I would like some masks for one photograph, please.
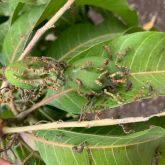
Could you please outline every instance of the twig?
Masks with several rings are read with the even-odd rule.
[[[22,60],[23,59],[27,56],[38,41],[41,37],[46,31],[54,26],[55,22],[57,22],[57,21],[65,12],[66,11],[69,9],[74,2],[76,0],[68,0],[63,7],[58,10],[58,12],[56,12],[56,13],[44,26],[37,30],[36,34],[34,36],[23,52],[18,60]]]
[[[23,112],[22,112],[16,116],[16,119],[20,120],[27,116],[27,115],[31,113],[40,107],[45,105],[52,101],[52,100],[56,99],[61,96],[73,91],[73,89],[68,89],[66,90],[51,96],[47,98],[44,98],[43,100],[36,104],[34,106],[27,110]]]
[[[34,155],[34,151],[33,151],[28,155],[27,156],[23,161],[22,164],[24,164]]]
[[[45,130],[52,129],[64,128],[79,127],[85,127],[87,128],[99,126],[105,126],[109,125],[124,124],[131,123],[142,122],[147,121],[153,117],[158,116],[156,117],[165,116],[165,112],[161,112],[163,113],[156,114],[149,117],[134,117],[119,119],[107,119],[99,120],[87,121],[77,122],[79,121],[73,122],[54,122],[46,124],[35,125],[31,126],[17,127],[4,127],[3,129],[3,133],[6,134],[13,133],[17,133],[31,131]]]

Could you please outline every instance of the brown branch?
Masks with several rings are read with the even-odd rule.
[[[45,98],[41,101],[33,106],[29,109],[23,112],[22,112],[16,116],[16,119],[20,120],[27,116],[29,114],[38,109],[38,108],[47,104],[55,99],[59,98],[61,96],[73,91],[73,89],[68,89],[66,90],[61,92],[57,94],[51,96],[47,98]]]
[[[58,10],[58,12],[56,12],[56,13],[44,26],[37,30],[36,34],[34,36],[23,52],[18,60],[22,60],[23,59],[27,56],[38,41],[41,37],[46,31],[54,26],[55,22],[57,22],[57,21],[65,12],[66,11],[69,9],[74,2],[76,0],[68,0],[63,7]]]

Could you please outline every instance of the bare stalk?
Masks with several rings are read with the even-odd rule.
[[[20,120],[27,116],[29,114],[38,109],[38,108],[47,104],[55,99],[56,99],[61,96],[73,91],[73,89],[68,89],[66,90],[51,96],[47,98],[45,98],[38,103],[33,106],[29,109],[23,112],[22,112],[15,117],[19,120]]]
[[[104,119],[100,120],[86,121],[78,122],[80,121],[72,122],[55,122],[44,124],[35,125],[31,126],[17,127],[4,127],[2,131],[3,131],[4,134],[15,133],[25,132],[32,131],[44,130],[53,129],[63,128],[80,127],[84,127],[88,128],[92,127],[101,126],[113,125],[122,124],[132,123],[148,121],[151,118],[156,116],[160,117],[161,116],[165,116],[165,112],[161,112],[163,113],[156,114],[148,117],[134,117],[119,119]]]
[[[22,60],[23,59],[27,56],[38,41],[45,32],[49,29],[53,27],[54,27],[55,22],[57,22],[57,21],[65,12],[66,11],[69,9],[74,2],[76,0],[68,0],[63,7],[58,10],[58,12],[56,12],[56,13],[44,26],[37,30],[36,34],[34,36],[23,52],[18,60]]]

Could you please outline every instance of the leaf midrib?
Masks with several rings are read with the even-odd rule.
[[[165,73],[165,70],[158,70],[160,71],[156,70],[157,71],[150,71],[138,72],[134,72],[129,75],[143,75],[152,74],[156,74]]]
[[[125,145],[124,144],[122,145],[117,145],[111,146],[113,145],[99,146],[88,146],[88,148],[93,149],[105,149],[118,148],[129,147],[137,145],[151,142],[156,140],[162,138],[162,136],[157,136],[159,137],[150,138],[152,139],[142,141],[137,143],[133,143]],[[58,146],[59,147],[72,148],[74,146],[76,145],[68,144],[61,143],[57,142],[54,142],[46,140],[41,137],[37,137],[32,135],[33,134],[29,134],[30,138],[31,138],[36,141],[39,142],[50,145]]]
[[[111,33],[107,33],[109,34],[101,35],[100,35],[91,39],[87,41],[82,43],[83,44],[80,44],[77,46],[73,48],[62,56],[59,60],[59,61],[63,60],[68,56],[72,54],[70,53],[72,53],[78,49],[88,44],[89,43],[93,42],[99,39],[103,38],[107,36],[114,35]],[[86,51],[92,47],[93,47],[98,44],[105,42],[106,40],[102,41],[99,41],[101,42],[95,43],[96,44],[90,46],[89,48],[88,46],[86,50],[85,48],[82,52],[80,52],[77,54],[78,55],[83,52]],[[116,34],[115,32],[114,34]]]

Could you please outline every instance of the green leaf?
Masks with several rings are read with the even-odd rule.
[[[11,24],[15,23],[14,22],[18,17],[19,12],[20,12],[24,5],[24,3],[23,3],[19,0],[12,0],[9,4],[10,12],[11,10],[11,14],[10,21],[11,19]]]
[[[20,0],[21,2],[31,5],[40,5],[48,3],[47,2],[47,0],[27,0],[29,1],[25,0]]]
[[[16,0],[11,1],[10,3],[2,3],[0,6],[2,5],[3,7],[3,4],[5,4],[7,9],[6,9],[9,13],[11,16],[7,22],[0,24],[0,42],[1,40],[0,45],[0,51],[1,51],[3,44],[3,43],[5,36],[7,33],[10,26],[10,23],[13,23],[16,18],[17,15],[21,8],[23,4]],[[2,58],[1,56],[0,58]],[[2,59],[1,61],[3,61]]]
[[[0,53],[2,48],[2,47],[5,36],[6,32],[7,33],[9,26],[9,22],[8,21],[2,24],[0,24]]]
[[[7,2],[0,2],[0,15],[8,16],[10,14],[9,7],[9,3]]]
[[[62,60],[68,59],[74,55],[82,52],[99,43],[101,43],[108,40],[113,37],[122,33],[126,30],[126,26],[125,26],[119,21],[112,16],[109,15],[109,18],[104,21],[103,24],[96,26],[93,25],[88,23],[84,23],[75,25],[63,32],[55,42],[53,42],[46,53],[49,56]]]
[[[4,55],[3,60],[6,65],[15,61],[19,56],[23,50],[26,43],[32,30],[33,29],[38,18],[41,14],[44,8],[43,6],[41,7],[34,8],[28,13],[26,13],[19,18],[11,27],[7,34],[6,35],[3,46],[3,52],[5,56]]]
[[[56,59],[65,60],[69,59],[74,56],[77,56],[83,52],[98,44],[106,41],[118,35],[120,35],[126,31],[126,27],[119,21],[112,16],[109,15],[108,19],[106,19],[104,23],[98,26],[95,26],[88,23],[80,24],[78,24],[68,29],[62,33],[56,41],[52,43],[52,44],[48,49],[46,53],[46,55],[56,58]],[[78,95],[77,93],[73,92],[66,95],[59,98],[59,99],[55,100],[49,104],[57,107],[61,109],[65,110],[69,112],[80,113],[81,111],[82,106],[85,104],[86,100]],[[48,92],[48,96],[53,94],[54,92],[49,90]]]
[[[78,132],[63,130],[51,130],[39,131],[34,134],[36,135],[31,135],[28,137],[35,141],[38,149],[43,159],[47,165],[57,164],[66,165],[75,165],[79,164],[83,165],[90,164],[100,165],[101,164],[106,165],[110,163],[112,165],[120,164],[125,165],[131,164],[138,165],[151,165],[152,161],[154,160],[155,152],[159,150],[159,147],[165,145],[165,130],[159,127],[155,127],[150,129],[123,136],[117,135],[110,135],[110,129],[105,135],[101,135],[98,133],[101,129],[105,129],[102,126],[91,133],[88,130],[88,133],[82,132]],[[76,149],[75,145],[79,148],[84,144],[84,149],[79,153]]]
[[[50,0],[49,4],[48,2],[46,8],[45,9],[42,14],[42,15],[38,21],[37,24],[38,24],[44,20],[48,18],[57,11],[65,4],[66,0],[61,0],[57,2],[57,1]]]
[[[36,165],[34,164],[41,165],[45,165],[45,164],[39,154],[31,149],[30,147],[23,145],[20,143],[19,145],[15,146],[13,150],[17,157],[21,162],[22,164],[27,165]],[[26,160],[27,156],[29,156],[28,159],[27,158]]]
[[[12,16],[15,11],[17,12],[21,4],[24,4],[20,1],[22,0],[13,0],[9,2],[9,1],[0,2],[0,15],[8,16]]]
[[[160,150],[160,153],[159,151],[157,155],[158,159],[161,159],[157,162],[159,162],[159,165],[164,165],[165,163],[165,146],[161,146],[159,150]],[[160,154],[161,152],[161,156]]]
[[[135,101],[139,99],[152,97],[157,96],[164,96],[165,94],[164,83],[165,85],[165,53],[164,49],[165,39],[165,33],[155,32],[140,32],[136,33],[120,37],[113,40],[108,43],[111,48],[115,58],[114,63],[116,59],[117,60],[118,53],[122,53],[123,52],[128,48],[129,48],[129,52],[127,54],[123,59],[123,60],[119,65],[127,66],[130,71],[130,73],[129,80],[132,82],[133,86],[132,90],[131,90],[127,92],[126,93],[125,88],[120,90],[119,93],[124,100],[124,104],[127,103]],[[119,103],[112,103],[113,101],[110,97],[107,101],[107,105],[104,105],[111,107],[119,105]],[[100,104],[103,100],[104,99],[100,99]],[[153,91],[151,92],[151,88],[153,88]],[[92,48],[91,50],[90,54],[91,52],[92,54]],[[99,49],[98,46],[97,49]]]
[[[138,17],[136,11],[135,11],[129,7],[127,0],[103,0],[105,1],[99,0],[76,0],[76,4],[81,5],[91,5],[103,8],[111,11],[117,15],[122,18],[122,19],[126,24],[130,26],[134,25],[138,25]]]
[[[76,92],[73,92],[66,94],[62,96],[57,99],[56,99],[51,102],[47,104],[50,105],[60,108],[58,109],[61,109],[67,112],[74,113],[80,113],[83,106],[86,102],[86,98],[85,100],[84,98],[79,96]],[[47,94],[47,98],[48,97],[56,93],[58,93],[64,90],[65,90],[65,88],[70,88],[66,86],[66,87],[60,90],[56,91],[58,92],[51,91],[53,90],[48,90]]]
[[[126,86],[125,82],[118,90],[118,93],[122,100],[124,100],[122,104],[130,103],[139,99],[151,97],[155,95],[161,96],[165,95],[165,91],[164,87],[165,81],[165,59],[164,61],[165,55],[164,47],[165,41],[165,33],[155,32],[138,32],[113,39],[108,42],[101,44],[96,45],[81,53],[76,53],[67,61],[71,65],[75,62],[73,61],[78,61],[84,58],[96,56],[99,57],[100,56],[107,58],[107,53],[105,49],[103,49],[103,45],[107,44],[111,48],[114,60],[110,62],[109,66],[116,62],[119,53],[123,53],[129,47],[129,51],[127,54],[119,64],[125,66],[130,70],[130,74],[129,79],[132,82],[133,86],[132,90],[126,92]],[[71,94],[67,94],[58,99],[51,103],[51,104],[56,106],[57,101],[58,102],[57,106],[68,112],[79,113],[82,111],[82,105],[84,105],[84,102],[87,102],[85,98],[80,96],[76,92],[74,97],[70,97]],[[107,109],[118,106],[121,106],[121,102],[107,95],[103,95],[103,97],[97,97],[97,100],[94,101],[94,105],[102,108],[97,108],[97,110],[102,109]],[[68,97],[71,98],[70,104],[68,104],[69,100]],[[149,90],[153,87],[152,92]],[[77,107],[77,102],[80,108]],[[90,79],[87,76],[86,79]]]
[[[45,5],[34,7],[29,11],[22,15],[15,21],[6,35],[3,46],[3,51],[4,55],[3,60],[5,64],[8,64],[14,62],[19,56],[22,52],[28,40],[29,36],[34,28],[35,27],[49,15],[47,13],[45,17],[46,10],[47,12],[50,8],[51,12],[53,8],[54,7],[54,13],[64,4],[64,0],[61,0],[56,3],[56,6],[55,4],[53,1],[54,0],[49,0],[46,5]],[[53,3],[55,6],[52,6]],[[51,13],[49,12],[48,12],[49,14]]]

